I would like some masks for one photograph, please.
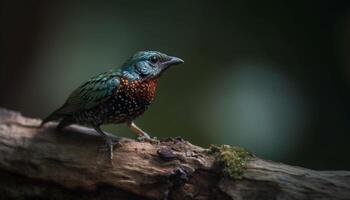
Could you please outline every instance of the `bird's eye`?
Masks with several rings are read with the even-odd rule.
[[[153,63],[157,63],[158,61],[158,57],[156,56],[152,56],[150,59],[151,62]]]

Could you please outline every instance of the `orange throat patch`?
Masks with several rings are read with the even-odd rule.
[[[126,90],[128,95],[130,95],[130,97],[139,98],[145,101],[150,102],[152,101],[155,96],[159,78],[152,79],[145,81],[138,80],[134,81],[130,81],[126,79],[122,78],[121,81],[121,86],[118,90],[120,89],[125,91]]]

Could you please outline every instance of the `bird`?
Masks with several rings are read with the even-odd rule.
[[[104,138],[109,154],[109,158],[113,159],[113,139],[101,130],[100,126],[104,124],[119,124],[124,123],[134,132],[138,135],[140,140],[144,140],[151,139],[149,135],[135,124],[134,120],[140,116],[146,111],[156,95],[156,90],[160,76],[171,66],[180,64],[185,61],[177,57],[167,55],[158,51],[139,51],[132,56],[119,68],[115,68],[91,78],[81,85],[71,93],[63,105],[52,113],[41,122],[40,127],[51,121],[59,121],[56,129],[61,130],[70,125],[74,124],[78,124],[94,128],[97,133]]]

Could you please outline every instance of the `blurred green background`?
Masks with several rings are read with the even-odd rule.
[[[212,143],[222,143],[244,147],[263,158],[316,169],[350,169],[349,153],[350,125],[350,73],[349,64],[350,8],[345,1],[213,1],[124,1],[1,1],[1,29],[0,106],[21,111],[26,116],[42,118],[61,105],[73,89],[92,76],[120,65],[135,52],[141,50],[156,50],[185,59],[185,64],[171,68],[161,79],[156,100],[147,112],[135,122],[146,131],[157,138],[180,136],[198,145],[207,146]],[[123,125],[108,125],[103,128],[121,136],[136,137]]]

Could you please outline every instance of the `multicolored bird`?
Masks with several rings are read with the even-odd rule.
[[[135,54],[129,59],[124,64],[121,68],[111,70],[93,77],[72,92],[62,107],[59,108],[42,121],[41,126],[50,121],[58,120],[60,121],[57,127],[60,130],[72,124],[76,123],[93,127],[100,135],[104,137],[108,148],[110,159],[113,157],[113,146],[112,139],[99,128],[103,124],[113,123],[115,124],[124,123],[142,139],[150,139],[149,135],[138,127],[133,121],[145,112],[152,101],[156,94],[156,90],[159,78],[170,66],[180,64],[184,62],[181,58],[169,56],[163,53],[155,51],[142,51]]]

